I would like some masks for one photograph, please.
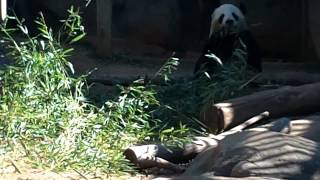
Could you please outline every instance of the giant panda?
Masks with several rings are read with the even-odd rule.
[[[209,52],[213,54],[223,61],[229,60],[240,41],[242,42],[239,44],[244,44],[244,49],[247,54],[247,58],[246,58],[248,66],[258,72],[262,72],[261,61],[261,57],[260,50],[257,43],[248,27],[245,14],[246,10],[244,4],[240,3],[241,4],[220,4],[213,12],[211,16],[211,24],[209,37],[204,47],[201,55],[197,61],[194,70],[194,74],[198,77],[205,72],[212,74],[216,67],[218,63],[208,56]]]

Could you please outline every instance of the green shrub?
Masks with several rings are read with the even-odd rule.
[[[86,171],[109,173],[131,172],[135,170],[123,156],[123,150],[133,144],[142,143],[146,140],[155,141],[161,140],[170,143],[182,142],[176,135],[182,137],[188,134],[186,126],[181,126],[182,130],[165,126],[153,113],[161,106],[155,96],[156,93],[151,86],[144,86],[137,81],[128,87],[121,87],[121,93],[117,99],[106,101],[102,107],[97,107],[88,102],[84,96],[87,90],[85,76],[75,77],[73,66],[67,59],[73,49],[63,49],[70,44],[76,42],[82,38],[85,34],[81,25],[81,18],[76,10],[71,7],[69,18],[63,22],[63,26],[56,36],[49,27],[48,28],[42,15],[37,20],[40,35],[33,37],[29,36],[27,28],[16,18],[10,17],[10,20],[17,20],[17,29],[9,29],[2,25],[1,30],[9,47],[9,56],[14,59],[14,63],[5,69],[2,75],[2,95],[0,99],[0,132],[2,140],[10,144],[10,148],[3,146],[4,156],[13,151],[19,152],[21,156],[26,156],[31,163],[36,167],[48,168],[58,170],[70,170],[74,169]],[[167,73],[171,72],[172,61],[168,61],[167,65],[156,74],[167,78]],[[24,35],[24,40],[17,42],[10,33],[20,30]]]

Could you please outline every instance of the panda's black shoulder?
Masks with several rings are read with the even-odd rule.
[[[251,66],[259,72],[263,71],[262,70],[262,55],[261,50],[258,43],[253,34],[250,30],[245,30],[239,34],[239,36],[241,40],[246,46],[248,56],[247,60],[249,65]]]
[[[239,33],[239,37],[244,41],[248,42],[249,43],[256,43],[256,40],[252,32],[248,29],[247,29],[245,30],[244,30]]]

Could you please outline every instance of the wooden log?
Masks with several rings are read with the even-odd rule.
[[[98,0],[96,1],[97,13],[97,34],[99,42],[98,42],[96,47],[97,53],[97,54],[101,56],[110,57],[112,54],[112,47],[111,43],[112,39],[112,29],[111,31],[112,25],[112,0]]]
[[[165,149],[165,147],[161,145],[145,145],[143,146],[134,146],[129,148],[125,150],[124,154],[128,160],[129,160],[140,169],[145,169],[149,168],[158,167],[171,170],[175,172],[182,172],[184,169],[178,165],[175,164],[157,156],[162,153],[165,154],[169,153],[169,150]]]
[[[260,121],[269,117],[269,112],[264,112],[260,114],[251,118],[243,123],[229,130],[224,132],[217,135],[209,136],[212,138],[217,140],[221,140],[225,138],[227,136],[235,133],[240,132],[250,126]]]
[[[270,90],[256,93],[251,95],[229,100],[216,104],[205,106],[200,113],[200,121],[206,125],[211,131],[219,131],[229,129],[237,125],[242,123],[249,118],[259,113],[266,111],[270,112],[270,118],[279,118],[285,116],[303,115],[313,113],[319,111],[320,107],[320,83],[316,83],[295,87],[288,86],[274,90]]]
[[[155,167],[159,167],[175,171],[176,172],[180,172],[184,169],[176,164],[182,163],[186,163],[193,159],[197,155],[209,147],[218,145],[218,141],[212,138],[206,137],[195,137],[195,140],[181,148],[177,147],[169,148],[165,146],[160,144],[156,144],[137,146],[133,146],[125,150],[124,154],[128,160],[129,160],[138,167],[142,169],[150,168]]]
[[[252,124],[261,120],[268,116],[268,112],[264,112],[250,119],[238,126],[218,135],[211,135],[208,137],[195,137],[194,141],[186,145],[182,148],[177,147],[171,148],[171,149],[160,144],[145,145],[139,146],[134,146],[129,148],[125,150],[124,154],[128,160],[129,160],[138,167],[142,169],[150,168],[155,167],[159,167],[172,170],[175,172],[182,172],[183,168],[173,163],[187,163],[195,157],[200,153],[204,151],[209,147],[214,147],[218,146],[219,141],[223,139],[227,136],[241,131]]]

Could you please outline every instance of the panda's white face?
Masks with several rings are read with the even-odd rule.
[[[223,4],[214,10],[211,17],[211,26],[209,38],[212,34],[216,32],[221,31],[228,33],[237,33],[242,31],[247,28],[246,20],[244,15],[238,7],[234,5],[230,4]]]

